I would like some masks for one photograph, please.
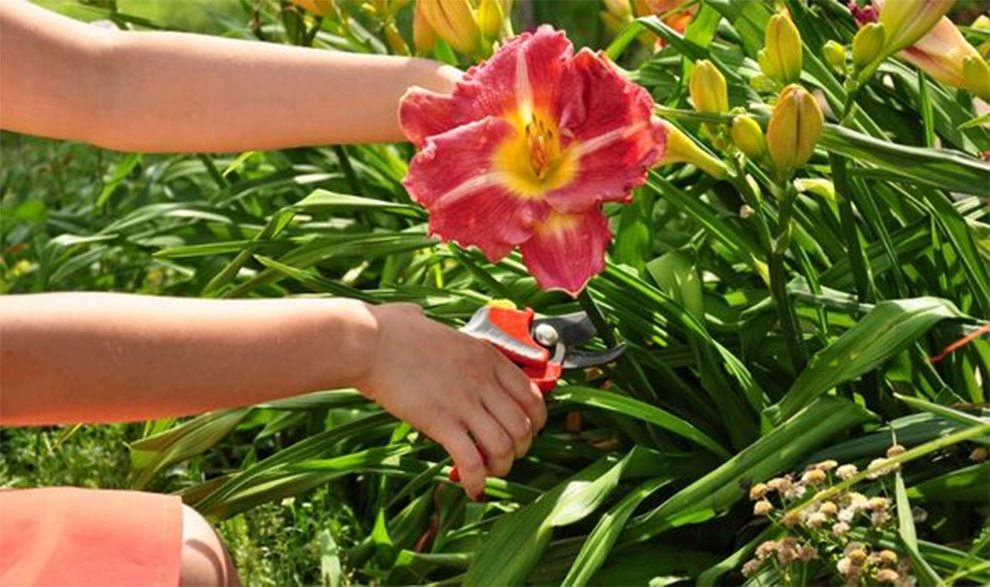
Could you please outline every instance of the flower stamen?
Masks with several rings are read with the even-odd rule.
[[[529,150],[529,158],[530,164],[537,178],[542,181],[550,171],[559,150],[559,142],[551,127],[543,122],[540,118],[534,118],[526,127],[526,132]]]

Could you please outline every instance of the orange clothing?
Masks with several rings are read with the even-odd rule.
[[[182,547],[182,505],[179,497],[129,491],[93,490],[74,488],[0,489],[0,587],[57,585],[86,586],[178,586]]]

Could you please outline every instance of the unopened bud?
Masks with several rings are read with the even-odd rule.
[[[835,71],[842,73],[846,72],[846,51],[844,46],[833,40],[829,40],[823,47],[823,53],[826,60]]]
[[[305,10],[313,13],[321,17],[332,11],[333,7],[333,0],[290,0],[290,3],[295,5]]]
[[[853,39],[853,64],[858,70],[862,70],[875,61],[881,54],[883,50],[885,41],[885,29],[883,24],[877,23],[869,23],[861,28]]]
[[[766,142],[763,131],[758,123],[751,116],[744,115],[734,117],[731,128],[731,134],[733,141],[738,149],[748,157],[754,160],[759,159],[766,152]]]
[[[789,85],[780,95],[769,122],[767,134],[767,146],[779,176],[788,177],[810,159],[823,130],[824,118],[821,110],[814,97],[799,85]]]
[[[720,71],[708,60],[702,60],[697,62],[692,71],[689,86],[690,95],[695,108],[699,113],[722,113],[728,111],[728,97],[726,80]]]
[[[970,55],[963,59],[963,77],[965,81],[966,87],[971,93],[985,101],[990,101],[990,65],[979,55]]]
[[[481,0],[478,12],[478,21],[482,35],[487,39],[496,40],[499,36],[503,19],[502,6],[499,0]]]
[[[425,55],[432,51],[436,41],[437,36],[436,32],[426,17],[423,6],[427,2],[417,1],[415,7],[413,25],[413,38],[416,51],[418,55]]]
[[[766,28],[764,49],[758,53],[758,61],[763,73],[783,84],[793,83],[799,80],[802,69],[802,56],[803,44],[799,32],[787,13],[778,13],[771,17]]]
[[[706,173],[717,179],[723,179],[728,173],[728,169],[722,161],[705,152],[689,137],[676,127],[666,122],[662,122],[668,132],[666,150],[662,163],[671,163],[680,162],[692,164],[701,169]]]
[[[480,39],[481,33],[476,14],[469,0],[429,0],[424,2],[417,2],[418,6],[423,12],[425,17],[436,33],[454,49],[462,53],[471,54],[477,53],[481,46]]]

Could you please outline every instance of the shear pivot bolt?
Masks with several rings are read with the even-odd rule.
[[[560,338],[557,330],[549,324],[538,324],[534,331],[534,336],[537,342],[544,346],[548,347],[556,345]]]

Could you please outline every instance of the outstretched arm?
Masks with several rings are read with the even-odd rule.
[[[54,293],[3,297],[0,301],[0,421],[5,425],[124,421],[191,414],[219,408],[240,406],[322,389],[354,387],[444,446],[458,466],[466,489],[473,494],[480,493],[485,474],[505,475],[515,459],[527,451],[533,435],[546,422],[542,396],[521,371],[489,345],[426,318],[416,306],[405,304],[369,306],[357,301],[320,299],[208,300],[97,293]]]
[[[106,148],[135,152],[228,152],[332,144],[404,141],[397,117],[398,103],[408,87],[417,86],[449,93],[461,73],[454,68],[424,59],[352,54],[182,33],[117,31],[91,26],[21,1],[0,1],[0,119],[4,129],[54,138],[86,141]]]

